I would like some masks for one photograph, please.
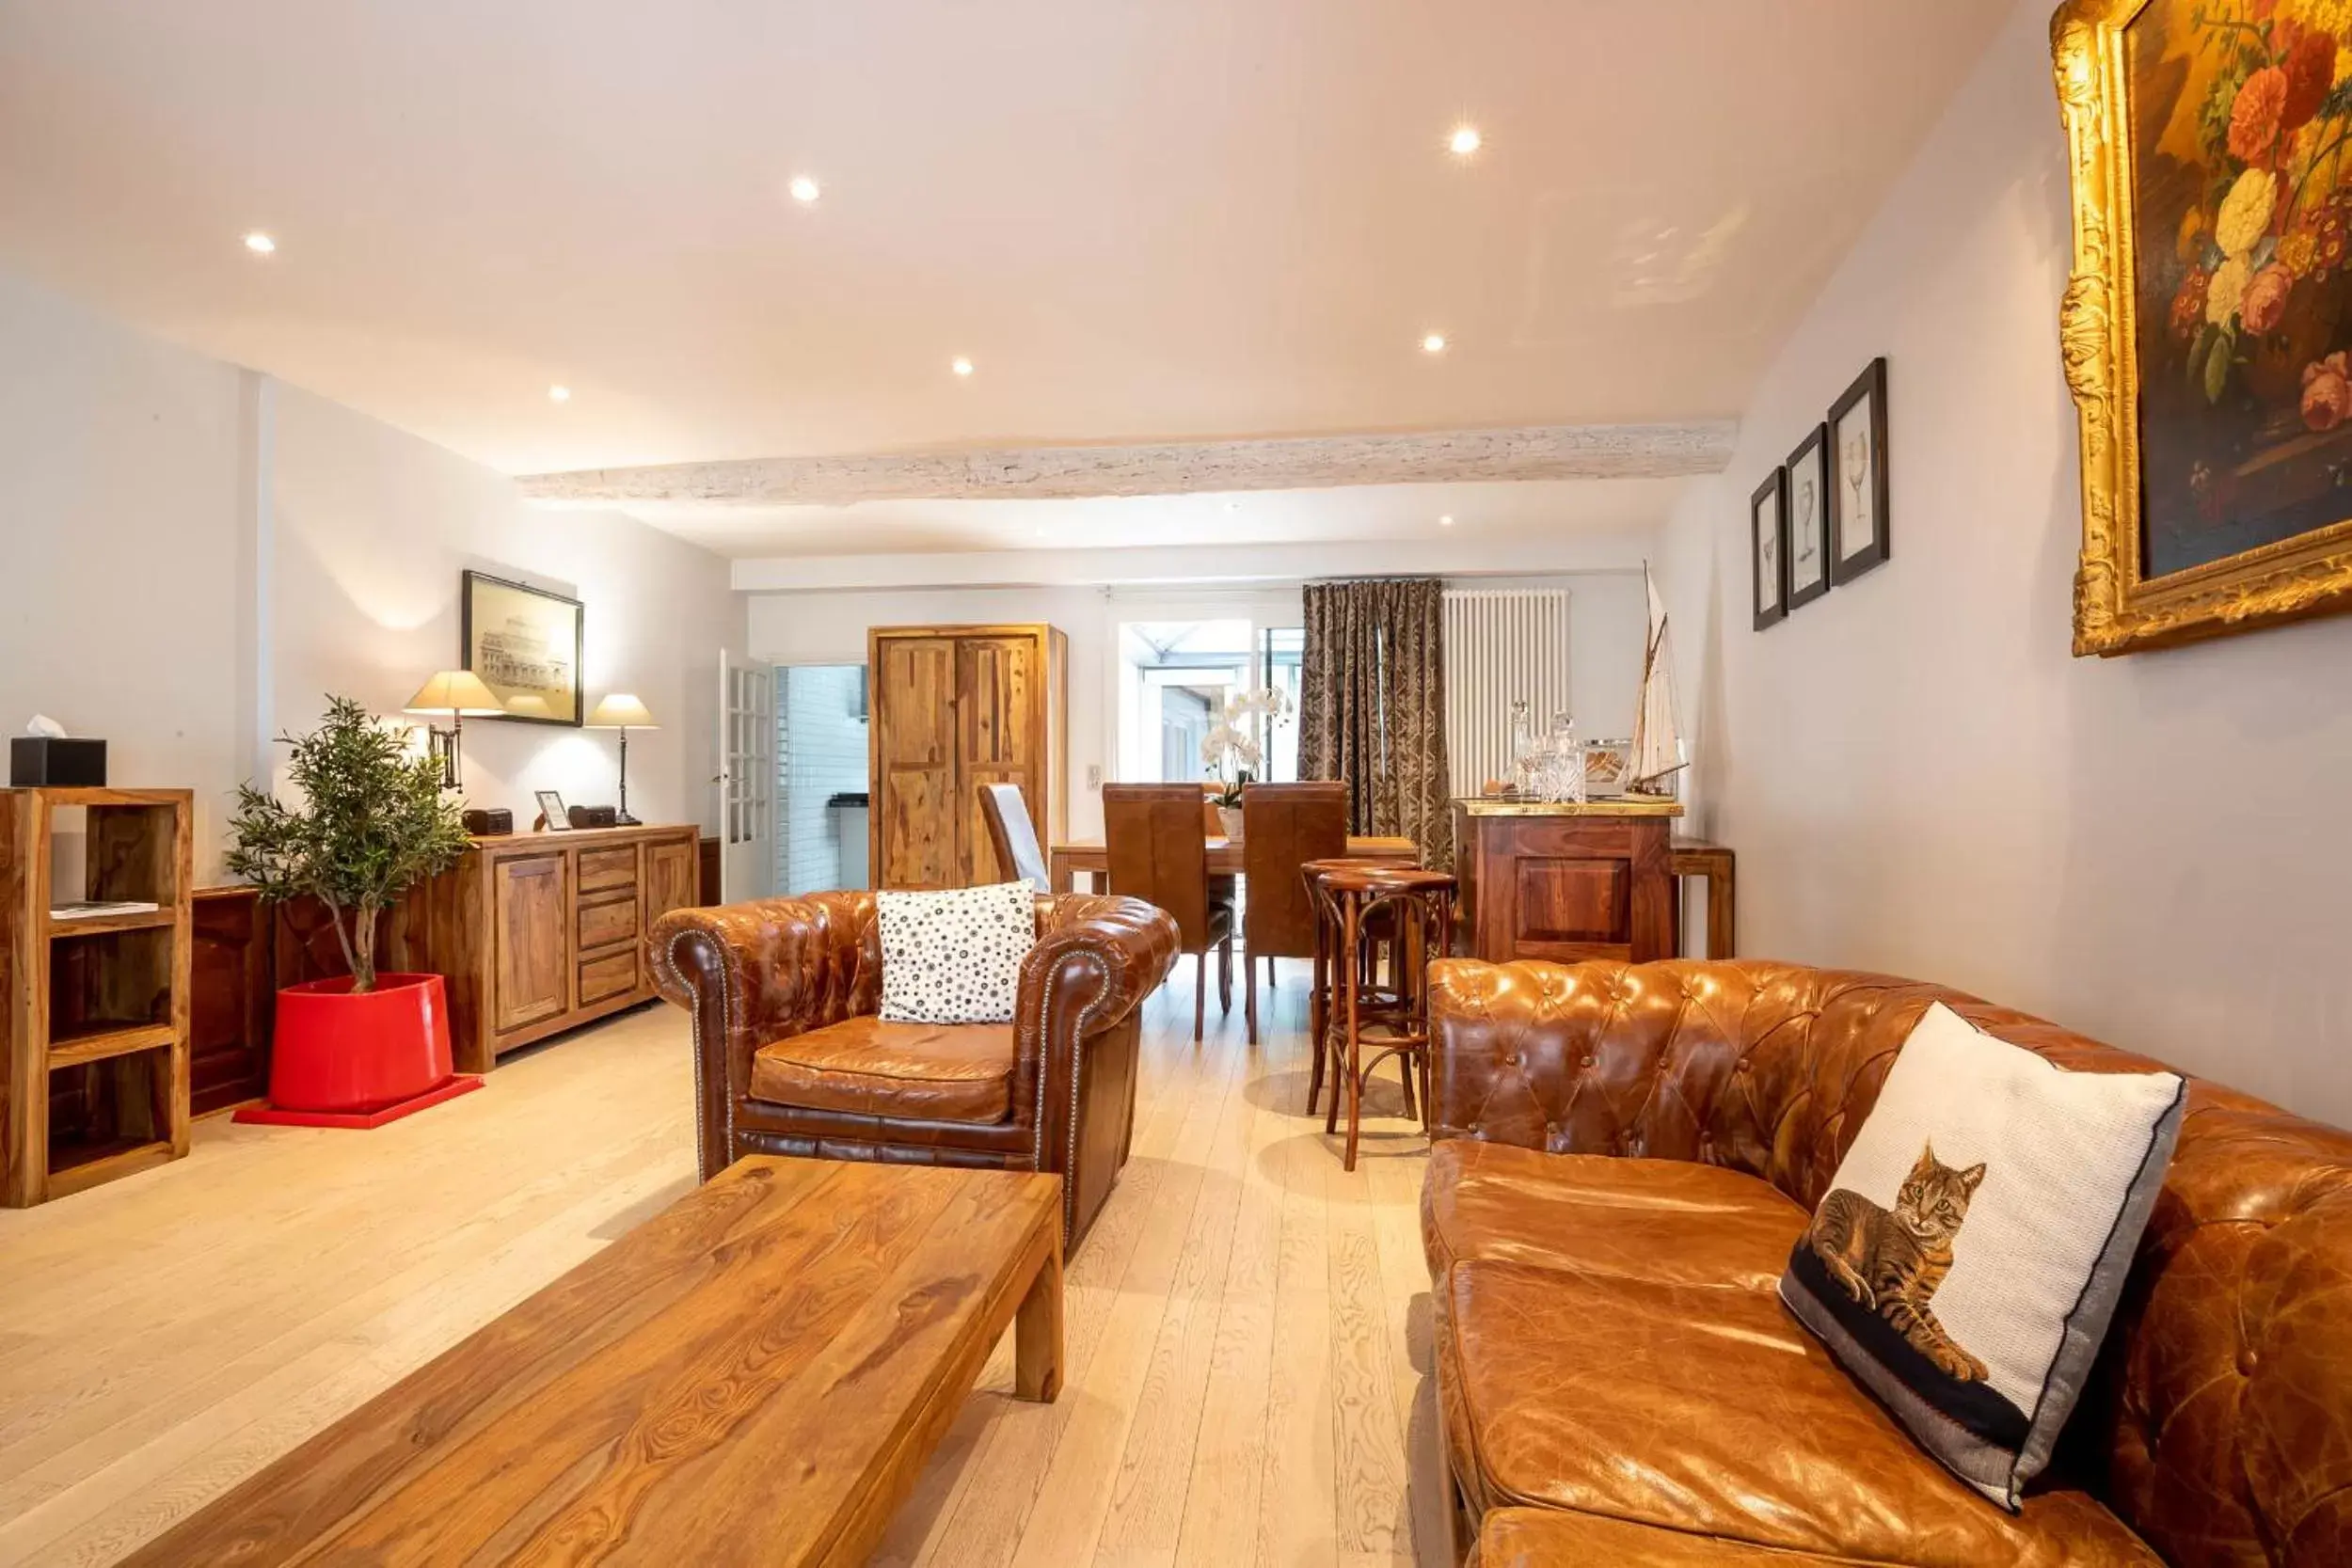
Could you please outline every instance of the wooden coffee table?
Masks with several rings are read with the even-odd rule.
[[[133,1563],[464,1563],[854,1564],[866,1561],[1009,1324],[1015,1323],[1017,1392],[1045,1402],[1059,1391],[1062,1328],[1059,1178],[1044,1175],[749,1157],[146,1546]]]

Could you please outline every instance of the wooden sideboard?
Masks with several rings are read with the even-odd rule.
[[[1676,801],[1629,800],[1552,804],[1464,800],[1454,803],[1455,855],[1470,956],[1495,962],[1532,958],[1566,962],[1608,958],[1639,962],[1677,956],[1677,895],[1670,841],[1671,824],[1683,811]]]

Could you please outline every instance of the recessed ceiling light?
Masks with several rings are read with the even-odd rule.
[[[257,230],[246,233],[244,237],[243,243],[247,249],[257,254],[264,255],[273,254],[277,247],[275,241],[267,233]]]
[[[1475,127],[1464,123],[1454,130],[1449,139],[1450,150],[1458,156],[1468,156],[1476,152],[1482,145],[1482,136]]]
[[[569,401],[571,392],[567,386],[558,384],[548,387],[548,395],[550,401],[560,404]]]
[[[1044,526],[1041,525],[1035,528],[1035,535],[1041,538],[1045,537],[1047,533],[1047,530]]]
[[[1443,334],[1432,332],[1424,336],[1421,345],[1424,352],[1431,355],[1436,355],[1443,353],[1448,345],[1447,340]]]
[[[1238,500],[1229,499],[1224,503],[1224,510],[1231,515],[1236,513],[1240,510]]]
[[[818,199],[820,188],[817,181],[805,175],[792,177],[788,184],[788,192],[795,200],[803,204],[813,203]]]
[[[1454,522],[1454,517],[1451,515],[1444,515],[1439,517],[1438,522],[1441,527],[1452,527]]]
[[[975,366],[969,357],[958,356],[951,363],[951,369],[954,374],[961,377],[968,377],[974,373]]]

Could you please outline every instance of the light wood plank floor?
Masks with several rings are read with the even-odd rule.
[[[656,1006],[509,1060],[482,1092],[372,1133],[199,1125],[190,1159],[28,1212],[0,1212],[0,1565],[109,1563],[670,1203],[691,1184],[690,1037],[682,1014]],[[1272,1568],[1444,1561],[1426,1293],[1416,1212],[1425,1148],[1384,1068],[1358,1172],[1342,1173],[1336,1143],[1304,1117],[1303,965],[1285,964],[1280,988],[1260,995],[1266,1042],[1248,1047],[1239,1007],[1197,1048],[1190,1041],[1191,972],[1185,963],[1150,1006],[1132,1163],[1068,1273],[1066,1388],[1049,1407],[1013,1400],[1009,1342],[995,1356],[875,1561],[890,1565],[1260,1564]]]

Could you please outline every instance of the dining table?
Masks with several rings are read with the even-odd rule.
[[[1049,878],[1054,893],[1075,892],[1075,878],[1083,873],[1100,879],[1106,875],[1108,861],[1106,845],[1099,839],[1052,844],[1049,852]],[[1409,837],[1350,834],[1347,840],[1346,858],[1410,866],[1420,863],[1419,844]],[[1243,844],[1239,839],[1212,834],[1206,838],[1208,872],[1213,876],[1237,876],[1244,872]]]

